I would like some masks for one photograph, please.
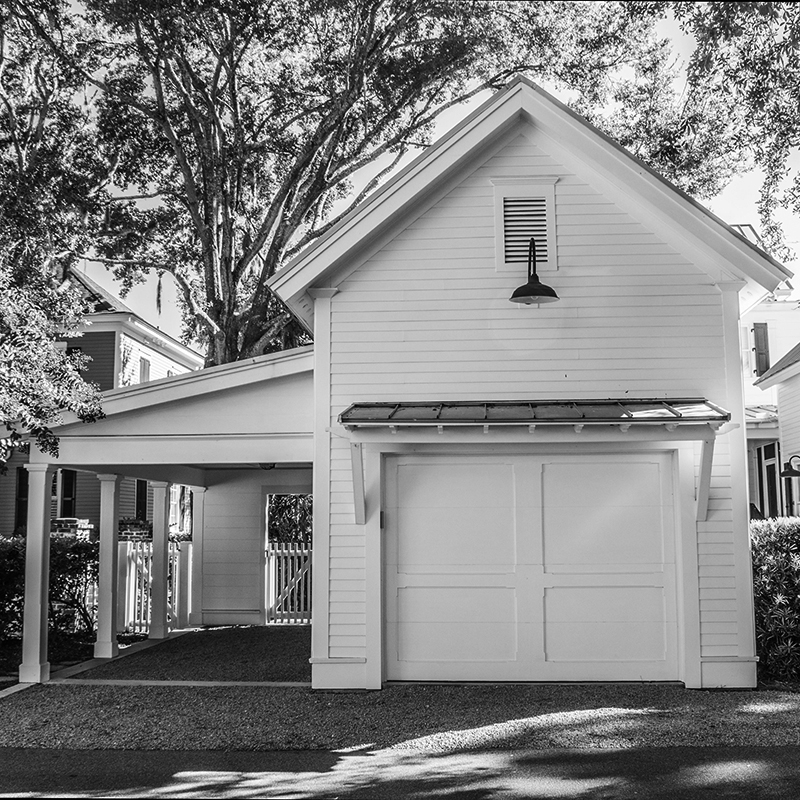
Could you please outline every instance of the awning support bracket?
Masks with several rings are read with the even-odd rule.
[[[702,441],[699,480],[697,492],[697,500],[696,521],[703,522],[707,520],[709,501],[712,466],[715,441],[716,437],[713,436]]]
[[[354,509],[355,513],[355,524],[363,525],[366,521],[365,492],[363,462],[362,443],[351,443],[350,446],[353,488]]]

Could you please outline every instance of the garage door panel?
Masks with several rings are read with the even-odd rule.
[[[397,538],[397,564],[400,572],[414,571],[421,566],[427,569],[445,565],[452,567],[468,567],[476,565],[482,569],[515,563],[514,508],[416,508],[403,508],[398,511],[399,527],[404,536]]]
[[[514,587],[481,587],[460,585],[447,586],[403,587],[398,590],[397,606],[398,610],[398,619],[413,623],[424,623],[429,622],[454,624],[466,619],[480,623],[501,623],[510,621],[516,624],[516,602]]]
[[[490,662],[512,662],[516,660],[517,642],[517,627],[515,623],[488,623],[464,622],[456,624],[446,623],[432,623],[418,624],[405,622],[397,624],[397,652],[399,661],[417,663],[432,662],[451,663]]]
[[[664,661],[666,657],[666,630],[664,625],[654,626],[650,623],[621,623],[603,622],[590,625],[565,623],[545,623],[545,646],[546,660],[550,662],[567,661],[588,663],[595,662],[643,662]]]
[[[554,506],[544,507],[543,516],[544,564],[549,565],[592,562],[598,564],[630,564],[664,562],[664,533],[661,507],[640,506],[625,508],[613,506],[599,507],[576,505],[570,508]]]
[[[546,588],[544,593],[545,617],[546,622],[592,623],[609,622],[631,622],[658,623],[665,619],[665,601],[663,588],[651,586],[585,586],[563,586]]]
[[[509,464],[455,464],[437,461],[429,464],[402,465],[397,469],[398,495],[404,499],[404,507],[439,508],[511,508],[513,501],[512,475],[513,467]]]
[[[577,502],[587,506],[599,507],[612,506],[627,508],[641,505],[648,506],[662,506],[660,464],[639,459],[635,460],[601,456],[584,458],[580,461],[552,462],[544,463],[542,473],[544,504],[568,507]]]

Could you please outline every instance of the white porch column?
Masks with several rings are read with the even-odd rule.
[[[203,544],[204,522],[204,503],[206,487],[190,487],[192,494],[192,568],[189,625],[203,625],[202,610],[203,582]]]
[[[49,680],[50,665],[47,659],[49,573],[51,494],[52,478],[55,468],[50,464],[31,463],[26,466],[29,473],[25,583],[22,662],[19,668],[19,683],[40,683]]]
[[[162,639],[167,637],[169,631],[168,624],[167,584],[168,578],[168,533],[169,511],[169,482],[149,482],[153,489],[153,547],[151,581],[151,616],[149,630],[149,639]]]
[[[117,635],[118,587],[118,539],[119,499],[118,488],[122,477],[115,474],[97,474],[101,489],[100,502],[100,530],[97,635],[94,650],[94,658],[114,658],[118,653]]]

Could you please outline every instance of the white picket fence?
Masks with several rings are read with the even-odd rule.
[[[267,623],[309,624],[311,620],[311,546],[294,543],[268,543],[266,555],[266,589]],[[151,613],[152,542],[147,540],[119,541],[118,560],[118,587],[117,628],[118,632],[148,633]],[[170,630],[188,627],[191,589],[190,583],[192,550],[192,542],[169,542],[168,577],[168,622]],[[91,586],[87,595],[87,606],[97,605],[97,586]]]
[[[306,624],[311,623],[311,546],[297,543],[269,543],[267,549],[266,577],[267,581],[267,623]]]
[[[119,542],[117,626],[118,631],[145,633],[149,630],[151,609],[152,555],[152,541],[133,541]],[[187,627],[190,603],[190,582],[192,543],[187,541],[177,542],[170,541],[168,555],[168,623],[170,629]]]

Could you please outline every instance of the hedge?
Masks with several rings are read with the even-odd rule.
[[[750,526],[753,567],[756,636],[760,675],[764,679],[795,681],[800,680],[800,517],[753,520]]]

